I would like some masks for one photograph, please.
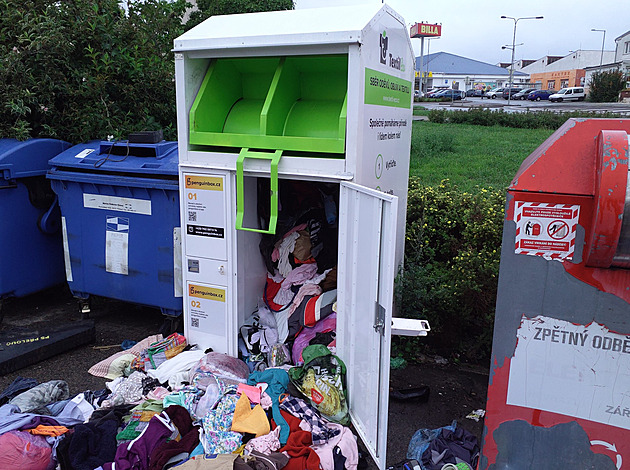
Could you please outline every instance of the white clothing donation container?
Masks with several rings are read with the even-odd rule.
[[[385,4],[219,16],[212,17],[175,40],[175,50],[181,204],[183,231],[184,320],[186,336],[192,344],[237,356],[239,329],[263,301],[274,312],[280,343],[287,337],[287,321],[302,273],[311,273],[308,282],[327,284],[327,290],[336,288],[336,353],[347,365],[346,386],[352,422],[378,466],[385,468],[391,334],[425,335],[429,326],[423,321],[399,323],[392,318],[394,282],[403,254],[412,118],[414,56],[404,19]],[[307,254],[299,258],[295,249],[287,259],[284,241],[290,233],[306,238]],[[282,303],[268,291],[275,287],[288,296]],[[277,263],[278,245],[283,258]]]

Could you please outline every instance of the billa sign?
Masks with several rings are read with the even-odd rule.
[[[410,38],[433,37],[440,37],[442,25],[433,24],[417,23],[411,26],[410,33]]]

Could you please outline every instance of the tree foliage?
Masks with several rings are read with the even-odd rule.
[[[60,138],[74,143],[113,136],[117,138],[125,137],[130,131],[164,129],[166,138],[176,139],[176,121],[173,40],[186,30],[212,15],[294,8],[291,0],[198,0],[198,9],[184,26],[181,21],[190,5],[186,0],[123,0],[81,0],[65,1],[43,0],[0,0],[0,83],[0,137],[26,138],[47,136]]]
[[[115,0],[56,2],[49,0],[0,0],[0,81],[4,84],[0,89],[0,136],[22,139],[41,136],[58,137],[75,143],[108,135],[123,136],[131,131],[164,128],[168,137],[175,138],[175,97],[173,56],[171,52],[173,39],[185,31],[181,21],[187,6],[186,0],[128,0],[124,8]]]
[[[621,71],[615,70],[617,71],[609,71],[595,72],[592,76],[589,86],[589,100],[595,102],[617,102],[619,93],[624,87],[625,81]]]
[[[244,13],[251,13],[267,11],[286,10],[293,9],[294,5],[292,0],[196,0],[198,10],[193,12],[187,25],[190,26],[197,24],[211,16]]]

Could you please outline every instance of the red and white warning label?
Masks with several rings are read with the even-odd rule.
[[[575,238],[579,215],[580,205],[553,204],[516,201],[515,214],[514,214],[516,225],[515,253],[532,255],[561,261],[572,259],[575,247]]]

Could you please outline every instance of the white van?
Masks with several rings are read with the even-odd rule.
[[[558,92],[553,94],[548,97],[551,102],[561,102],[564,100],[572,100],[583,101],[585,98],[585,92],[583,87],[570,87],[566,88],[561,88]]]

